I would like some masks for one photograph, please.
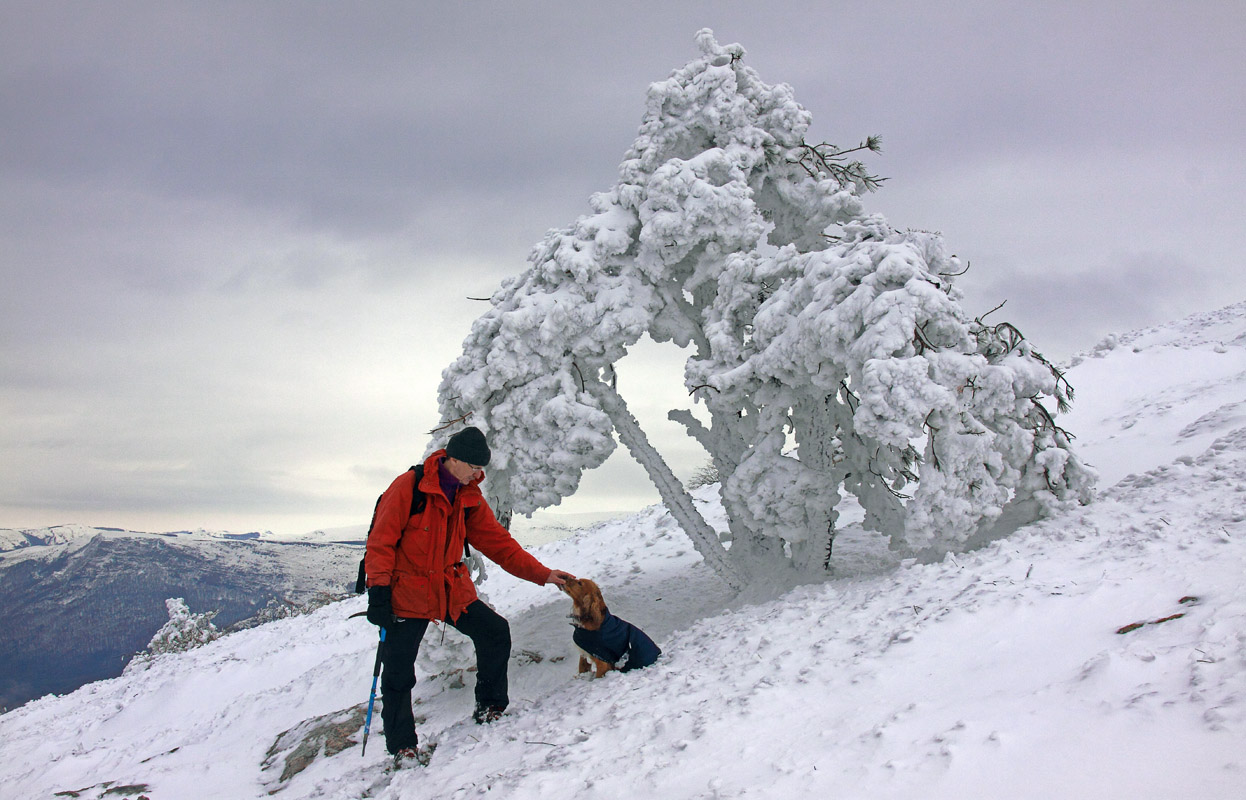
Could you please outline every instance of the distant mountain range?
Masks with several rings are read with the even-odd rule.
[[[30,530],[0,529],[0,642],[0,710],[7,710],[49,693],[64,694],[90,682],[119,675],[133,654],[142,650],[168,618],[164,600],[182,596],[193,613],[217,612],[214,622],[218,628],[239,624],[261,613],[271,602],[305,604],[320,595],[342,596],[352,588],[364,531],[317,532],[297,539],[277,538],[270,534],[197,531],[150,533],[81,526],[60,526]]]

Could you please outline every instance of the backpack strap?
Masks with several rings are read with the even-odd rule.
[[[427,495],[418,488],[424,474],[424,468],[423,464],[411,466],[409,471],[414,473],[412,497],[409,514],[409,518],[422,513],[427,506]],[[359,565],[355,589],[355,594],[362,594],[367,590],[366,583],[365,558],[361,558]],[[377,499],[371,521],[365,541],[365,545],[372,532],[380,502],[384,495],[383,493]],[[469,545],[464,541],[465,558],[470,558],[472,554]],[[464,523],[471,509],[464,509]]]
[[[419,489],[419,485],[422,480],[424,472],[424,466],[422,464],[410,467],[409,471],[414,472],[412,500],[410,510],[409,517],[413,517],[417,514],[422,513],[426,506],[427,500],[425,493]]]
[[[354,589],[355,594],[362,594],[367,590],[366,581],[365,558],[360,558],[357,577]],[[370,536],[375,523],[380,502],[384,495],[382,494],[378,498],[374,506],[374,510],[367,534],[365,537],[365,551],[367,541]]]

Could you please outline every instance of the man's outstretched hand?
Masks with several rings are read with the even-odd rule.
[[[552,569],[545,583],[554,585],[560,587],[564,586],[567,580],[576,578],[570,573],[560,570]]]

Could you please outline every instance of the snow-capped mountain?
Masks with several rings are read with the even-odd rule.
[[[60,697],[44,697],[0,717],[0,783],[8,797],[213,798],[458,798],[494,792],[505,798],[932,798],[1241,798],[1246,792],[1246,303],[1109,340],[1077,360],[1069,375],[1078,392],[1074,412],[1059,421],[1078,436],[1079,453],[1101,472],[1100,495],[1093,504],[1025,528],[984,548],[929,564],[897,560],[878,537],[847,525],[840,531],[832,575],[802,586],[782,574],[733,596],[707,568],[661,506],[537,548],[542,562],[600,582],[612,611],[643,628],[665,651],[653,668],[592,681],[576,679],[565,598],[555,590],[521,583],[494,568],[482,589],[510,620],[514,642],[510,713],[489,727],[472,725],[471,645],[454,630],[429,629],[417,664],[416,713],[422,740],[438,745],[429,767],[393,771],[375,719],[365,756],[358,745],[377,642],[375,627],[347,616],[365,607],[358,597],[238,633]],[[697,496],[712,523],[725,524],[711,490]]]
[[[90,681],[119,675],[130,656],[142,649],[167,619],[165,599],[182,596],[194,612],[218,612],[214,622],[221,629],[253,616],[271,601],[305,603],[321,593],[343,594],[352,578],[363,532],[342,531],[336,540],[322,534],[287,541],[266,534],[195,531],[154,534],[81,526],[61,526],[34,530],[0,529],[0,639],[6,643],[0,655],[0,708],[10,708],[50,692],[67,693]]]

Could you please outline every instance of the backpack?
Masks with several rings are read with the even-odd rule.
[[[424,511],[427,501],[425,493],[418,489],[424,473],[424,466],[422,465],[412,466],[409,471],[414,472],[413,492],[409,518]],[[362,594],[367,590],[365,564],[366,556],[360,559],[355,587],[355,594]],[[365,546],[375,524],[379,504],[384,495],[384,492],[377,499],[365,542]],[[470,546],[464,542],[465,558],[471,558]],[[466,523],[466,518],[471,509],[464,509],[464,517]]]

